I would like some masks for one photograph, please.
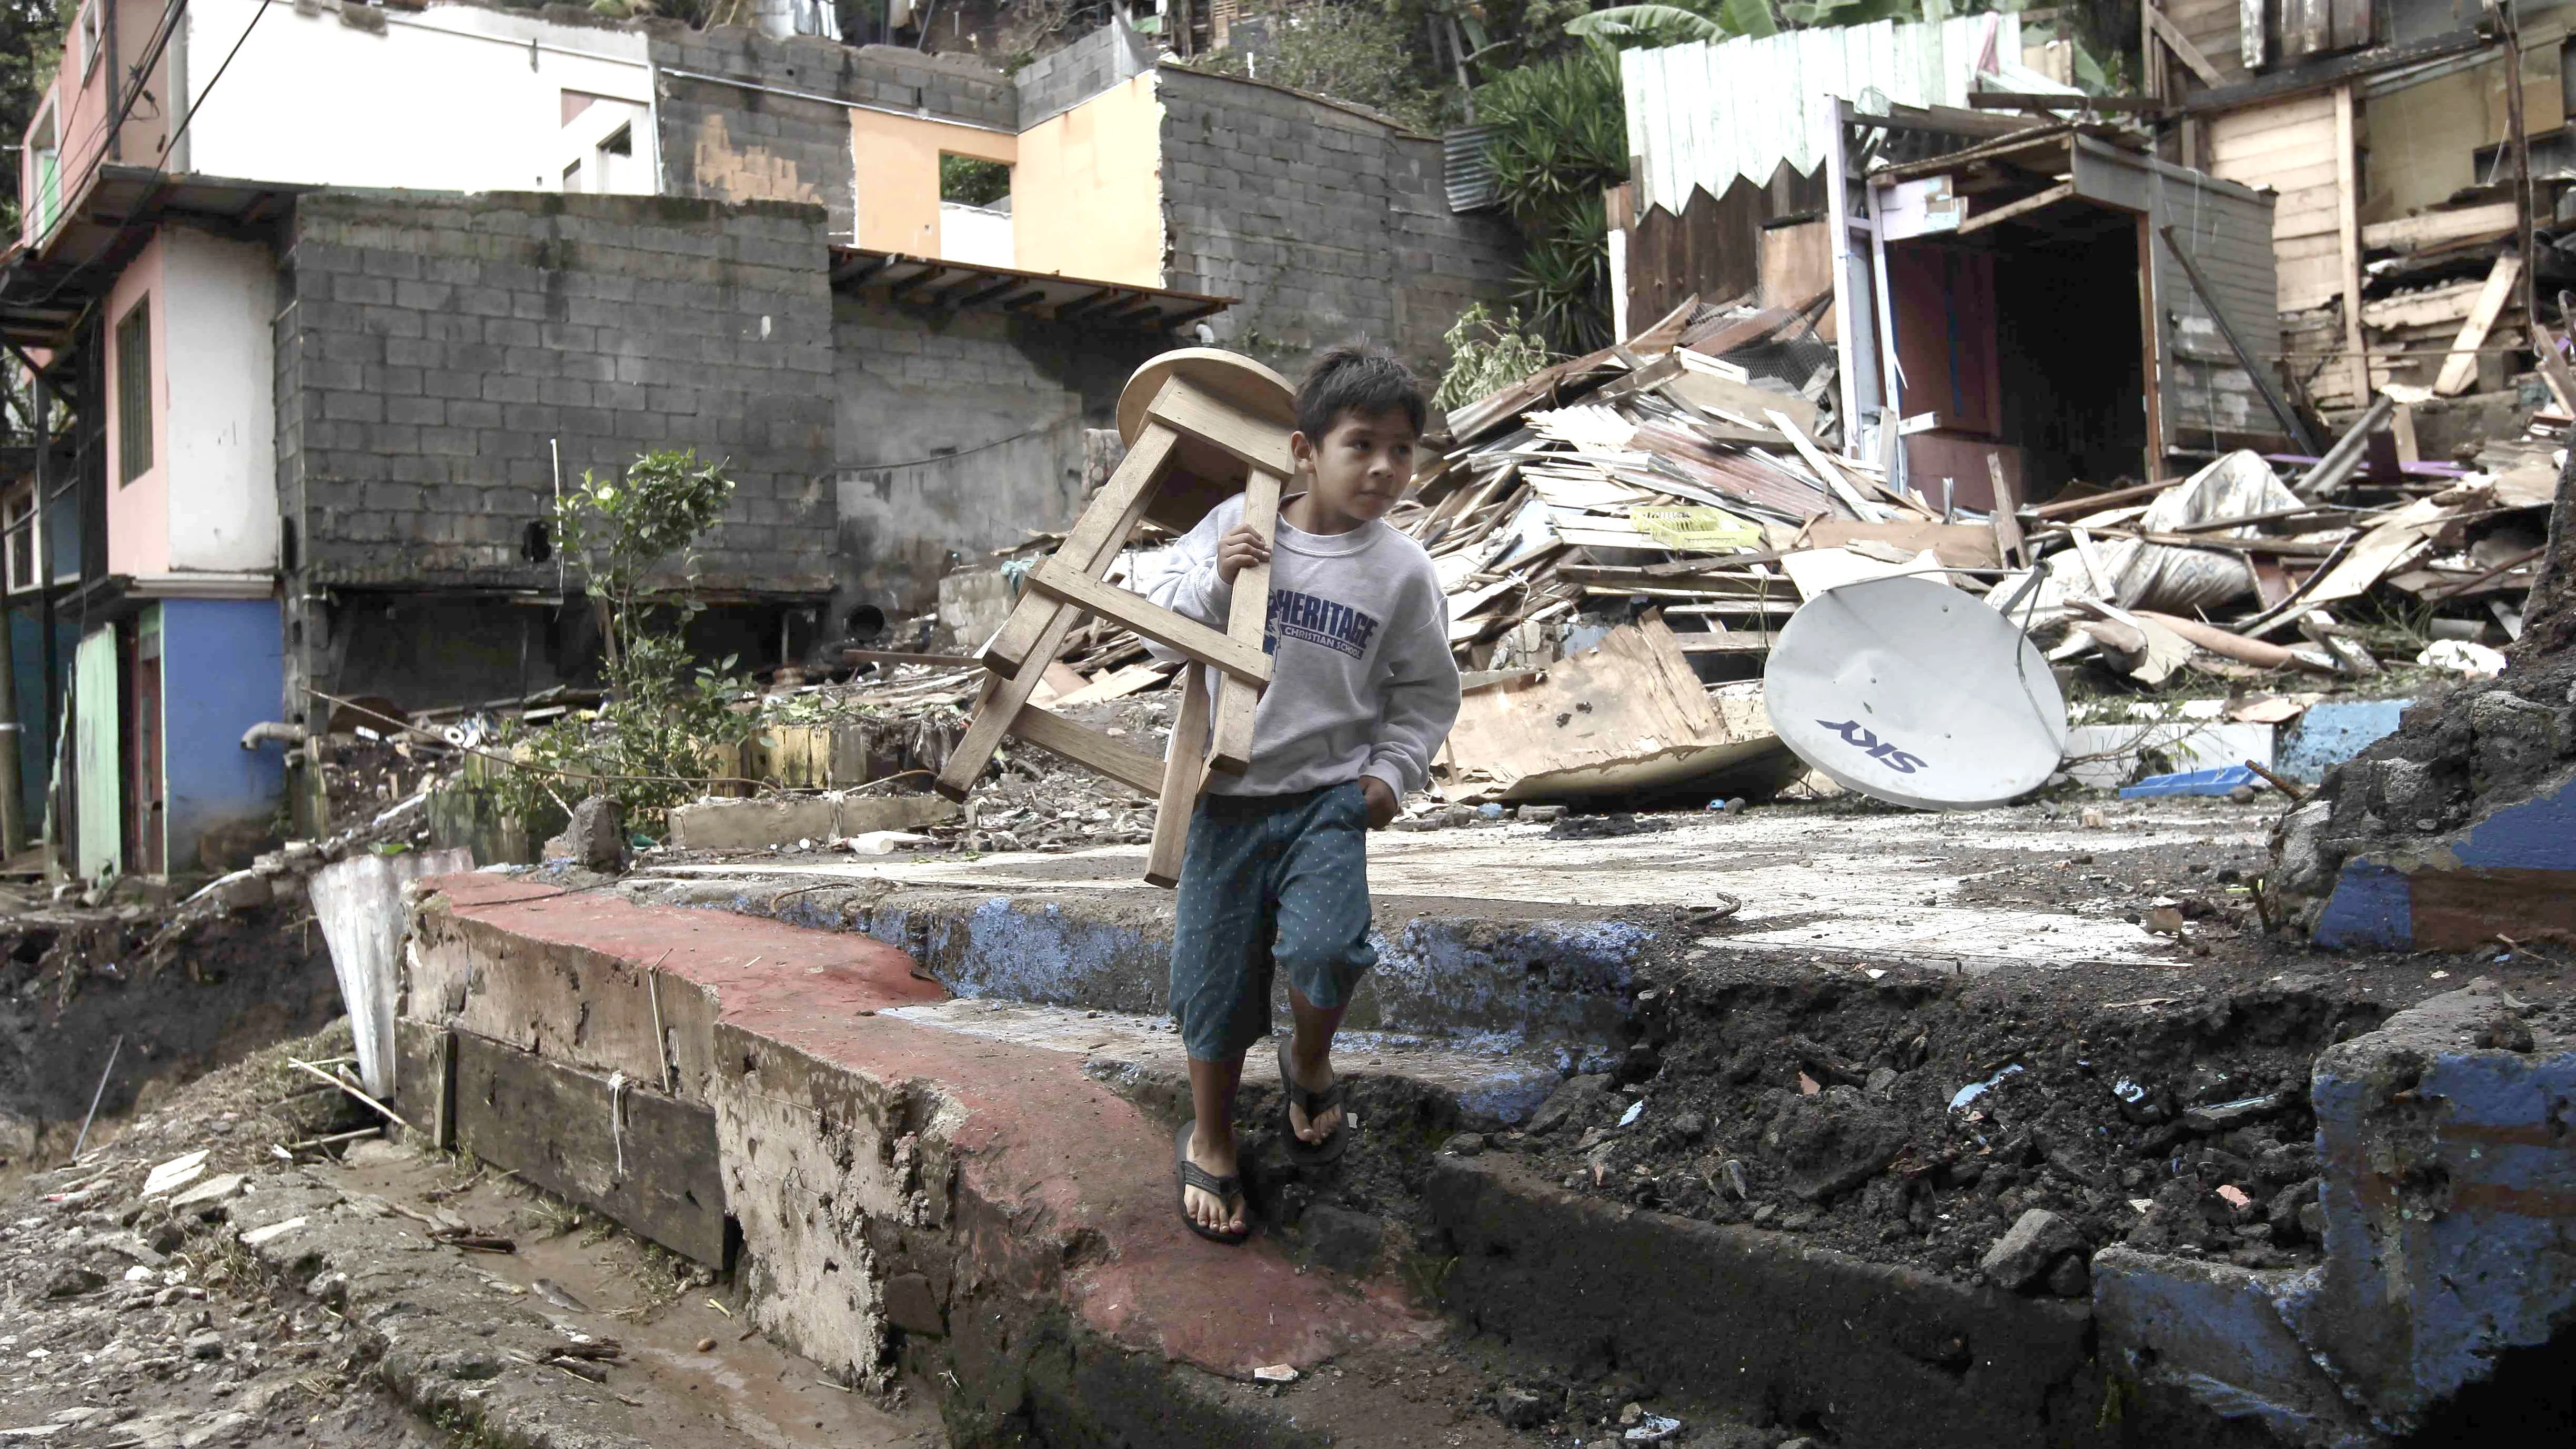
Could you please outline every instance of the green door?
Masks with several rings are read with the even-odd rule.
[[[83,879],[105,879],[123,872],[122,763],[120,727],[121,699],[117,629],[108,625],[82,638],[76,652],[74,681],[76,790],[78,798],[75,869]]]

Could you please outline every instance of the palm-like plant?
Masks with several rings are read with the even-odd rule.
[[[1489,146],[1500,198],[1524,238],[1524,256],[1516,287],[1517,299],[1542,337],[1561,351],[1589,351],[1609,340],[1608,271],[1602,193],[1626,178],[1626,131],[1615,59],[1605,49],[1590,47],[1503,73],[1476,91],[1478,115],[1495,128]]]

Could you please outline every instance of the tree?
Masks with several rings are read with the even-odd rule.
[[[11,146],[5,205],[0,205],[0,220],[14,234],[19,216],[17,192],[19,174],[17,146],[32,121],[59,62],[64,19],[50,0],[0,0],[0,140]]]
[[[1559,352],[1589,352],[1612,340],[1604,192],[1626,179],[1626,129],[1616,58],[1604,47],[1586,46],[1574,52],[1503,72],[1475,92],[1480,121],[1494,127],[1488,149],[1502,203],[1521,234],[1525,250],[1514,293],[1532,328]]]
[[[756,715],[733,707],[746,686],[726,676],[736,661],[693,668],[684,626],[702,607],[683,589],[676,596],[662,587],[675,569],[684,580],[695,575],[694,542],[719,521],[735,486],[720,464],[703,466],[691,451],[644,453],[620,475],[589,474],[554,506],[554,527],[558,545],[604,616],[609,697],[598,710],[501,739],[522,766],[504,771],[495,784],[503,810],[523,822],[540,819],[548,801],[567,811],[582,794],[615,798],[634,827],[656,832],[666,811],[734,773],[726,756],[759,727]]]

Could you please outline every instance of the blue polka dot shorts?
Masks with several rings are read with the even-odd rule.
[[[1178,917],[1171,971],[1171,1004],[1190,1058],[1212,1062],[1236,1059],[1270,1032],[1273,972],[1280,969],[1303,998],[1327,1010],[1344,1004],[1378,956],[1367,940],[1372,916],[1366,874],[1366,798],[1358,781],[1277,797],[1203,795],[1191,823],[1177,894]]]

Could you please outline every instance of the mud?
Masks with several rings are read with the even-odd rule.
[[[1611,1074],[1573,1078],[1525,1130],[1483,1135],[1446,1150],[1513,1152],[1567,1189],[1706,1221],[1778,1228],[1872,1261],[1908,1264],[1979,1282],[1981,1258],[2026,1211],[2046,1208],[2072,1225],[2087,1251],[2115,1243],[2257,1267],[2290,1267],[2316,1260],[2314,1121],[2304,1096],[2316,1054],[2497,962],[2418,957],[2356,961],[2300,956],[2269,976],[2200,963],[2178,970],[2011,972],[1963,979],[1920,970],[1818,968],[1802,974],[1699,964],[1641,995],[1640,1036]],[[2554,961],[2513,973],[2507,986],[2537,1014],[2571,1010]],[[2032,1290],[2081,1297],[2083,1274],[2061,1263]]]
[[[2517,658],[2503,676],[2463,683],[2423,699],[2404,713],[2398,730],[2327,773],[2307,805],[2283,820],[2272,841],[2276,883],[2286,892],[2305,899],[2307,920],[2333,888],[2338,870],[2353,855],[2411,845],[2460,828],[2494,804],[2525,798],[2576,760],[2576,651],[2545,658]]]
[[[0,1206],[0,1354],[25,1371],[0,1378],[0,1426],[78,1449],[162,1449],[315,1443],[389,1449],[507,1443],[533,1449],[801,1449],[829,1444],[874,1449],[929,1449],[943,1440],[924,1396],[871,1399],[742,1328],[738,1287],[509,1177],[367,1137],[317,1148],[294,1146],[350,1124],[350,1099],[327,1088],[318,1106],[283,1060],[345,1058],[346,1023],[325,1034],[276,1046],[189,1086],[134,1121],[121,1139]],[[148,1169],[197,1143],[209,1154],[197,1180],[231,1189],[196,1203],[141,1193]],[[562,1354],[565,1343],[613,1347],[590,1358]],[[498,1251],[470,1251],[445,1236],[460,1232]]]
[[[0,920],[0,1189],[30,1169],[66,1160],[105,1072],[94,1141],[181,1084],[281,1039],[310,1034],[339,1013],[338,991],[323,938],[299,899],[171,923],[164,912],[143,907],[35,912]]]

